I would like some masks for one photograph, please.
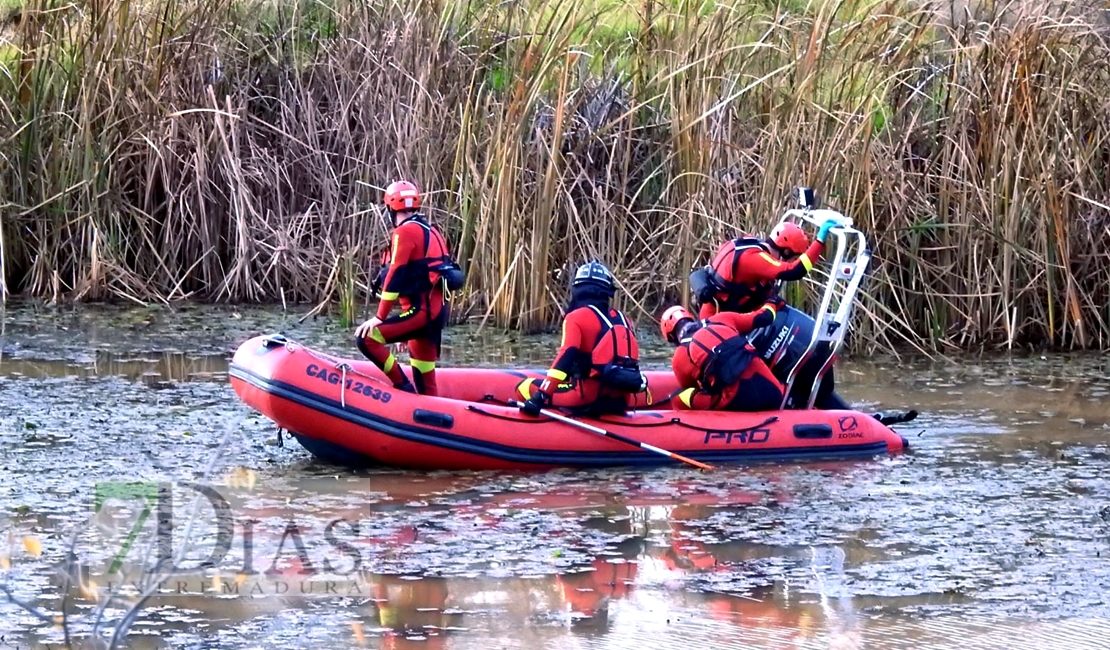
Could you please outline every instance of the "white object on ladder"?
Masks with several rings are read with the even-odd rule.
[[[813,408],[820,385],[825,375],[834,363],[847,331],[855,297],[867,269],[871,256],[864,233],[854,228],[852,219],[839,212],[828,209],[803,208],[786,210],[780,222],[808,223],[818,228],[829,219],[839,223],[829,231],[822,260],[832,260],[827,270],[822,299],[814,318],[813,336],[806,349],[787,376],[782,408],[786,408],[790,393],[798,373],[821,346],[825,346],[821,353],[825,355],[825,360],[814,378],[806,408]],[[834,245],[836,250],[830,259],[829,251]],[[819,270],[815,265],[810,277]]]

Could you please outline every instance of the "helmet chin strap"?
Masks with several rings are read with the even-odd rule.
[[[791,260],[799,256],[800,254],[787,249],[785,249],[777,245],[772,242],[768,242],[770,247],[777,253],[780,259]]]
[[[391,223],[395,223],[398,215],[402,213],[407,213],[406,221],[409,217],[410,218],[415,215],[418,211],[414,209],[410,210],[398,211],[386,206],[387,214]]]

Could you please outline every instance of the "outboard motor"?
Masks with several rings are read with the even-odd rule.
[[[799,207],[787,210],[779,222],[792,221],[800,225],[809,224],[816,228],[831,218],[838,223],[830,232],[825,246],[835,252],[830,256],[827,251],[821,258],[831,260],[826,269],[814,268],[811,277],[817,277],[820,272],[825,275],[822,298],[814,318],[813,334],[804,352],[787,375],[782,408],[786,408],[786,403],[799,371],[815,356],[824,360],[814,379],[806,408],[813,408],[822,379],[834,363],[847,331],[855,297],[859,289],[871,257],[864,234],[855,228],[850,218],[835,210],[818,208],[818,200],[812,189],[801,187],[794,193]]]

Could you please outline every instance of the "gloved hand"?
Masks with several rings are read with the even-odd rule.
[[[820,227],[816,236],[817,240],[823,244],[825,243],[829,231],[834,227],[838,225],[837,221],[832,219],[827,219]]]
[[[383,288],[384,283],[389,269],[388,265],[386,265],[381,267],[374,280],[371,282],[370,289],[371,296],[375,297],[379,297]]]
[[[530,398],[519,406],[519,410],[523,413],[530,416],[535,417],[539,416],[542,408],[544,407],[545,397],[544,393],[536,391]]]
[[[366,338],[378,326],[382,323],[382,320],[375,316],[361,324],[356,330],[355,333],[356,338],[361,339]]]

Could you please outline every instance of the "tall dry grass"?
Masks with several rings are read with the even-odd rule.
[[[341,0],[122,0],[61,4],[34,0],[2,29],[0,81],[0,254],[7,289],[58,299],[75,299],[305,301],[342,306],[343,315],[367,303],[366,288],[388,234],[376,205],[382,186],[401,176],[417,181],[469,273],[468,287],[456,298],[456,316],[506,326],[533,327],[555,322],[573,265],[592,257],[609,263],[622,283],[621,301],[647,325],[661,303],[686,298],[686,277],[726,236],[769,230],[793,185],[810,185],[869,232],[875,257],[854,340],[858,347],[947,349],[1032,343],[1110,347],[1110,99],[1110,53],[1100,13],[1055,0],[970,7],[900,2],[634,1],[614,7],[555,0],[513,3],[395,0],[374,4]]]

